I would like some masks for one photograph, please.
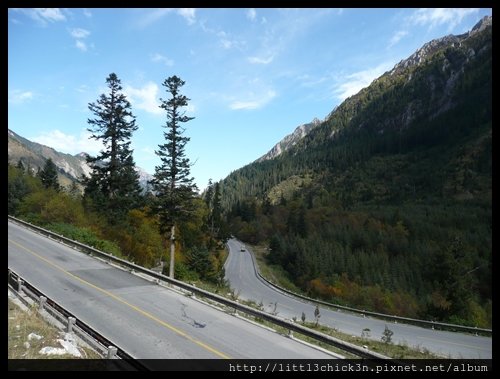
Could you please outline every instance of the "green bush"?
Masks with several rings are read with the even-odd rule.
[[[61,223],[48,224],[47,228],[52,231],[56,233],[60,234],[66,237],[77,241],[102,251],[113,255],[121,257],[122,255],[120,249],[116,243],[98,238],[93,231],[87,228],[81,227],[77,227],[69,224]]]

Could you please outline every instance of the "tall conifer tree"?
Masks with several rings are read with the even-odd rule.
[[[151,182],[157,198],[155,210],[160,219],[160,229],[162,233],[170,233],[171,244],[170,249],[170,266],[169,277],[174,278],[175,248],[175,226],[186,217],[193,208],[192,200],[197,190],[190,173],[190,161],[185,155],[185,146],[190,138],[183,136],[184,129],[181,125],[194,118],[186,116],[182,108],[187,106],[190,99],[180,93],[180,88],[186,83],[175,75],[166,79],[162,84],[171,96],[168,100],[161,99],[160,107],[167,112],[167,120],[164,133],[165,143],[159,145],[159,149],[155,152],[160,158],[161,164],[155,168],[154,178]]]
[[[60,187],[58,180],[57,167],[54,163],[51,158],[48,158],[45,163],[44,167],[38,174],[41,181],[45,188],[53,188],[57,191],[59,191]]]
[[[115,73],[111,73],[106,80],[109,90],[108,94],[101,94],[97,102],[89,104],[89,109],[96,117],[87,121],[90,126],[87,130],[92,133],[91,138],[102,141],[104,148],[96,157],[87,157],[87,161],[92,167],[91,177],[85,180],[86,187],[85,192],[85,197],[92,200],[93,206],[99,211],[104,212],[111,221],[118,222],[131,209],[138,205],[141,191],[130,146],[130,140],[133,131],[137,130],[136,120],[131,111],[131,105],[122,92],[121,82]]]

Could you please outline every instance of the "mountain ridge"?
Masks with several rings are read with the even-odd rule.
[[[492,16],[485,16],[473,26],[471,30],[465,33],[458,35],[449,35],[439,38],[431,40],[418,49],[408,57],[395,64],[393,68],[372,81],[372,85],[387,76],[395,76],[403,74],[410,69],[414,69],[432,57],[432,55],[447,46],[455,47],[456,43],[460,48],[463,41],[481,32],[486,28],[492,25]],[[336,112],[343,103],[334,108],[322,121],[315,117],[310,123],[303,124],[295,128],[293,132],[287,135],[273,146],[266,154],[265,154],[254,162],[260,162],[278,157],[295,146],[314,129],[330,119],[334,116]],[[413,111],[414,105],[409,105],[405,115],[404,125],[408,125],[415,116]],[[469,59],[477,53],[472,48],[467,51],[467,59]],[[356,97],[360,93],[367,89],[366,87],[346,100]],[[337,130],[332,130],[329,137],[331,138],[336,134]],[[411,72],[407,80],[412,80]],[[456,75],[450,78],[452,81],[456,79]],[[449,62],[445,61],[444,63],[445,67]],[[441,111],[446,110],[446,106],[441,109]]]
[[[291,133],[287,135],[281,140],[276,144],[263,156],[256,160],[258,162],[274,158],[278,156],[292,147],[300,140],[308,134],[312,129],[321,124],[321,122],[318,118],[314,118],[311,122],[304,124],[300,125]]]
[[[62,185],[67,187],[73,182],[79,182],[82,175],[89,176],[92,170],[85,160],[89,153],[83,152],[74,155],[60,152],[51,147],[35,142],[31,141],[26,138],[21,136],[8,128],[8,161],[12,164],[16,165],[19,161],[34,174],[39,170],[43,169],[46,159],[51,158],[59,170],[58,177]],[[143,189],[147,189],[147,183],[153,177],[143,169],[136,166],[136,171],[139,175],[139,183]]]

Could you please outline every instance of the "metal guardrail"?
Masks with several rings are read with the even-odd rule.
[[[244,313],[270,322],[276,325],[301,334],[353,354],[362,358],[379,359],[388,359],[390,358],[372,351],[327,335],[250,307],[198,288],[175,279],[173,279],[117,257],[100,251],[94,248],[67,238],[58,234],[16,218],[12,216],[8,216],[9,219],[36,231],[41,234],[63,242],[69,245],[79,248],[82,252],[97,256],[132,270],[146,274],[151,277],[171,284],[175,286],[219,303]]]
[[[490,336],[492,335],[492,329],[479,328],[439,322],[404,317],[357,309],[307,297],[284,288],[270,281],[261,274],[254,256],[254,254],[249,251],[250,256],[251,255],[254,268],[257,277],[269,285],[280,291],[295,297],[300,298],[309,302],[319,304],[338,309],[340,309],[354,313],[370,316],[394,322],[400,322],[434,329],[438,329],[452,331],[458,331],[476,334],[480,333]]]
[[[117,359],[126,360],[126,362],[116,364],[112,366],[117,369],[131,369],[144,371],[148,369],[126,352],[87,324],[77,318],[70,312],[53,300],[48,297],[37,288],[31,284],[10,268],[8,268],[8,285],[17,295],[20,300],[27,306],[31,306],[26,299],[21,296],[23,293],[32,299],[38,306],[40,311],[44,310],[59,322],[66,327],[66,332],[72,332],[108,359]]]

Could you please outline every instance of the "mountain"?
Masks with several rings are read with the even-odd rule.
[[[8,159],[10,163],[15,165],[20,161],[34,173],[43,168],[46,160],[50,157],[59,170],[58,179],[62,185],[68,187],[72,182],[77,180],[83,175],[89,176],[91,172],[91,168],[86,161],[88,154],[84,152],[74,155],[59,152],[52,148],[29,140],[8,129]],[[136,171],[139,175],[139,182],[142,188],[146,188],[148,181],[152,179],[152,176],[142,169],[136,166]]]
[[[75,156],[59,152],[47,146],[33,142],[23,137],[8,129],[8,158],[9,162],[15,165],[20,161],[34,173],[43,168],[46,160],[51,158],[59,170],[58,176],[60,183],[64,186],[68,186],[83,174],[88,175],[91,171],[85,159],[86,153],[81,153]]]
[[[352,156],[360,150],[364,156],[386,153],[399,153],[406,149],[414,149],[423,144],[439,144],[449,137],[461,135],[470,131],[466,122],[474,113],[467,112],[468,108],[479,109],[482,102],[487,106],[491,103],[491,17],[485,17],[470,32],[457,36],[449,36],[429,42],[408,58],[396,64],[394,68],[373,81],[371,85],[347,99],[332,111],[326,119],[310,128],[301,127],[274,147],[271,151],[253,163],[229,175],[224,181],[226,195],[223,199],[225,208],[229,209],[239,200],[249,197],[262,197],[275,186],[295,175],[304,175],[316,172],[318,178],[322,178],[321,171],[329,165],[335,167],[348,165]],[[257,184],[256,170],[275,170],[270,180]],[[450,115],[454,118],[459,112],[463,114],[456,126],[439,121]]]
[[[263,156],[257,160],[257,162],[272,159],[283,153],[283,152],[288,150],[292,147],[296,145],[299,140],[300,140],[312,130],[316,126],[320,125],[321,121],[315,117],[312,122],[301,125],[296,128],[293,133],[286,136],[279,142],[267,153]]]
[[[145,190],[149,188],[148,182],[152,180],[153,178],[153,176],[148,173],[143,169],[139,167],[137,167],[136,165],[135,170],[139,176],[139,183],[141,187]]]
[[[485,17],[467,33],[447,36],[429,42],[334,109],[325,119],[304,133],[299,129],[292,143],[280,145],[267,155],[232,173],[220,183],[222,204],[232,233],[246,242],[269,245],[268,262],[281,267],[287,281],[313,296],[345,304],[388,313],[474,325],[491,325],[492,189],[492,17]]]

